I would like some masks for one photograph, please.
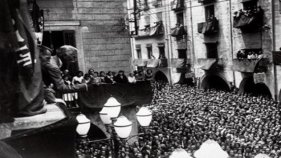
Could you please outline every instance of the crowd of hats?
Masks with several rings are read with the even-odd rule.
[[[138,133],[142,133],[139,137],[139,141],[131,146],[125,145],[119,149],[124,150],[124,157],[168,157],[176,148],[184,148],[188,153],[193,153],[198,150],[201,144],[209,139],[214,140],[219,143],[223,150],[227,152],[231,158],[251,158],[258,154],[263,153],[268,155],[273,158],[281,156],[281,133],[280,112],[279,105],[271,99],[260,97],[256,97],[248,95],[242,95],[232,92],[228,92],[213,90],[204,91],[193,87],[188,87],[180,85],[175,85],[171,86],[161,83],[154,83],[154,97],[151,105],[149,106],[153,112],[153,119],[149,128],[140,128]],[[102,147],[93,149],[93,150],[99,150],[102,154],[102,150],[108,148]]]

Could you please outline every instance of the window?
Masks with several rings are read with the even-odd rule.
[[[142,58],[141,50],[141,46],[140,45],[136,45],[136,48],[137,58],[140,59]]]
[[[165,53],[165,44],[163,43],[158,43],[159,55],[159,59],[165,59],[166,58]]]
[[[177,20],[177,24],[180,24],[184,26],[184,16],[183,12],[178,13],[176,14]]]
[[[178,58],[183,59],[187,59],[187,56],[186,49],[179,49],[178,52]]]
[[[204,43],[206,44],[207,54],[207,58],[218,58],[217,45],[216,41],[215,43]]]
[[[150,59],[151,59],[153,55],[152,54],[152,45],[151,44],[147,44],[146,49],[147,47],[147,58]]]
[[[215,5],[208,5],[210,6],[206,6],[205,9],[205,15],[206,21],[207,21],[214,18],[215,17],[214,6]]]
[[[257,7],[257,0],[243,0],[242,4],[243,2],[243,9],[246,10],[250,10],[258,8]]]
[[[162,5],[162,0],[154,0],[153,4],[155,8],[163,6]]]
[[[142,9],[147,10],[149,9],[148,3],[148,0],[143,0],[143,6],[144,8]]]

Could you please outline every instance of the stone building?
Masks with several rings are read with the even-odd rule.
[[[179,76],[190,77],[194,76],[199,87],[206,89],[211,88],[229,90],[235,87],[242,93],[251,93],[257,95],[265,95],[277,99],[280,91],[281,85],[278,81],[280,77],[280,66],[273,64],[272,51],[279,51],[280,45],[275,41],[279,41],[281,30],[277,28],[280,24],[280,1],[262,0],[168,0],[162,1],[162,7],[156,9],[162,11],[162,23],[165,28],[162,38],[153,38],[139,39],[137,35],[133,36],[132,47],[136,48],[133,54],[133,58],[136,59],[137,53],[147,54],[146,44],[153,43],[153,54],[157,55],[157,42],[165,42],[165,48],[167,60],[167,68],[169,73],[164,73],[171,83],[176,83],[183,79]],[[147,25],[145,20],[148,14],[153,17],[155,8],[149,7],[144,10],[138,10],[137,22],[140,30],[143,25]],[[140,0],[138,4],[153,4],[160,1],[154,0]],[[131,21],[131,28],[134,28],[134,23]],[[129,9],[129,16],[134,14]],[[140,44],[142,49],[138,49]],[[182,65],[179,65],[180,61],[182,61]],[[147,58],[143,57],[144,61]]]
[[[55,49],[64,44],[76,46],[78,50],[78,59],[79,69],[85,72],[90,68],[93,68],[98,71],[106,71],[110,70],[115,71],[124,70],[127,72],[131,71],[130,63],[131,55],[130,40],[128,31],[125,26],[124,17],[127,13],[125,0],[46,0],[37,0],[38,5],[44,12],[44,16],[45,20],[44,27],[43,43]]]

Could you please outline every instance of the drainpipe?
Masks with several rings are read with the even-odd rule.
[[[272,46],[273,51],[276,51],[276,45],[275,30],[276,29],[275,26],[275,2],[277,1],[273,0],[272,1],[272,7],[271,5],[272,9]],[[273,64],[274,74],[273,73],[274,77],[274,93],[275,91],[274,97],[276,101],[280,101],[277,94],[278,94],[278,87],[277,72],[276,66],[277,65]]]
[[[191,36],[192,40],[191,38],[192,42],[192,54],[191,52],[192,58],[192,62],[191,62],[193,66],[194,74],[195,75],[195,60],[196,60],[195,56],[194,41],[194,36],[193,25],[193,21],[192,6],[192,0],[189,0],[190,6],[190,20],[191,26],[190,24],[191,28]],[[194,77],[196,81],[196,85],[197,83],[198,82],[200,82],[200,78],[199,81],[197,80],[196,76],[194,76]],[[198,87],[199,89],[200,84],[201,83],[199,83]]]
[[[233,31],[232,33],[233,29],[232,14],[232,2],[233,1],[229,0],[230,15],[230,30],[231,44],[231,51],[232,65],[233,63],[233,58],[234,60],[233,55],[234,57],[233,52],[234,54],[233,49]],[[240,87],[236,87],[236,83],[235,72],[233,71],[232,70],[233,74],[233,87],[234,85],[237,89],[238,88]]]
[[[170,24],[171,20],[170,22],[170,12],[169,8],[171,7],[169,3],[169,1],[166,1],[165,9],[166,17],[165,15],[166,25],[166,35],[165,39],[167,44],[167,48],[168,52],[167,53],[168,57],[167,55],[168,61],[168,75],[170,79],[170,83],[168,84],[172,85],[172,80],[171,65],[171,57],[172,47],[172,43],[169,29],[171,25]]]

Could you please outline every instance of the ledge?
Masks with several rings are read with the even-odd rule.
[[[62,109],[56,105],[54,104],[49,104],[45,106],[47,110],[47,112],[43,114],[27,117],[14,118],[15,120],[14,122],[10,123],[4,123],[0,124],[0,131],[1,129],[0,135],[0,139],[6,138],[11,136],[12,131],[17,130],[25,130],[29,129],[38,128],[52,124],[66,118],[66,115]]]

